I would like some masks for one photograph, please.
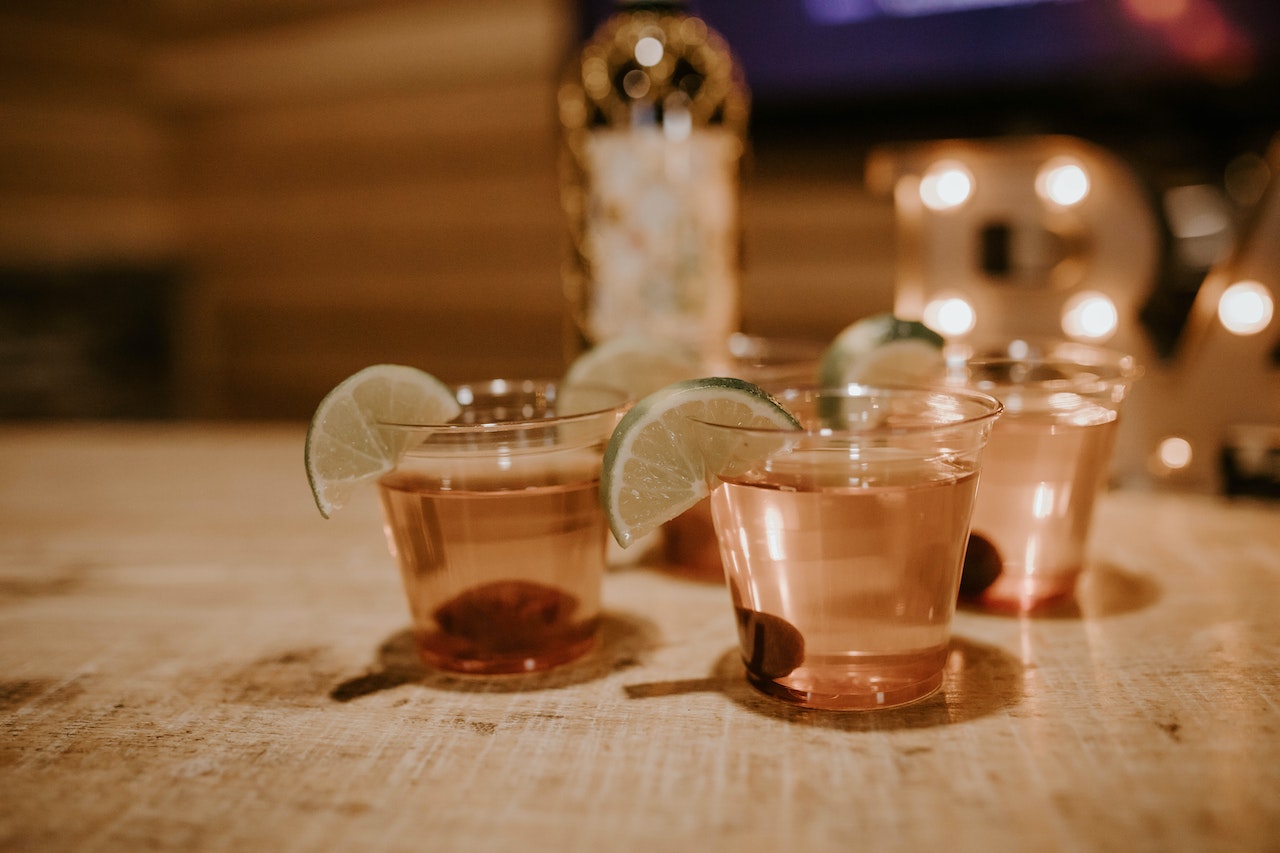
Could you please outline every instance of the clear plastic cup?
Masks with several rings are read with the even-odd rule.
[[[379,487],[389,547],[400,568],[419,654],[428,665],[449,671],[487,675],[538,671],[579,658],[596,643],[608,526],[598,497],[603,449],[628,400],[623,392],[608,388],[563,386],[538,380],[497,380],[454,388],[463,412],[449,424],[380,424],[394,440],[408,448],[393,471],[380,478]]]
[[[1001,407],[995,398],[958,389],[886,389],[853,385],[841,388],[800,388],[774,394],[804,425],[800,431],[726,426],[690,420],[712,478],[711,510],[739,632],[740,650],[749,682],[765,694],[799,706],[837,710],[881,709],[924,699],[942,684],[963,558],[984,444]]]

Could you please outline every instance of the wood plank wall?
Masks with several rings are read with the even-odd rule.
[[[145,98],[138,66],[145,46],[124,15],[108,15],[96,4],[52,0],[48,3],[0,4],[0,264],[8,266],[67,266],[97,261],[163,258],[176,246],[172,211],[166,200],[171,177],[167,172],[169,137]]]
[[[191,417],[304,418],[333,382],[369,362],[415,363],[449,380],[501,373],[557,374],[563,367],[560,265],[563,236],[556,184],[554,85],[573,36],[568,0],[276,0],[155,0],[100,4],[87,0],[52,0],[47,6],[0,12],[0,266],[119,262],[178,264],[185,293],[178,337],[179,413]],[[828,336],[860,315],[891,307],[893,250],[890,201],[865,194],[856,161],[839,150],[792,146],[756,147],[745,182],[745,327],[755,332]]]

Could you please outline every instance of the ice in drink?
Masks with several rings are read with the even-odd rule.
[[[854,477],[843,476],[844,460],[825,473],[807,464],[793,472],[774,470],[766,481],[728,479],[712,493],[712,507],[738,623],[742,654],[750,682],[763,692],[810,707],[840,709],[891,707],[927,697],[941,685],[969,520],[977,481],[974,471],[941,462],[922,469],[917,462],[905,467],[871,461]]]

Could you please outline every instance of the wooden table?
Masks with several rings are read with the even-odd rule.
[[[656,566],[616,567],[606,581],[607,622],[602,647],[583,662],[550,674],[486,684],[429,673],[414,659],[397,575],[386,553],[373,492],[328,522],[315,513],[302,466],[303,427],[156,425],[4,426],[0,436],[0,850],[460,850],[671,851],[694,850],[1280,850],[1280,507],[1199,496],[1117,493],[1104,499],[1078,608],[1033,620],[961,612],[944,692],[904,710],[848,714],[797,711],[755,694],[743,680],[725,591],[678,579]]]

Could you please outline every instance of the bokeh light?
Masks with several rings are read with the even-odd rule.
[[[1189,0],[1124,0],[1124,5],[1134,18],[1149,23],[1160,23],[1174,21],[1186,15],[1189,10]]]
[[[1063,330],[1069,337],[1094,341],[1102,341],[1112,336],[1118,328],[1119,315],[1114,302],[1104,294],[1094,291],[1086,291],[1075,295],[1065,304],[1061,321]]]
[[[1157,448],[1157,457],[1161,466],[1167,470],[1172,471],[1185,469],[1191,464],[1193,457],[1193,451],[1192,446],[1188,440],[1179,436],[1167,436],[1160,441]]]
[[[1221,323],[1230,332],[1237,335],[1251,335],[1262,331],[1269,325],[1274,313],[1274,300],[1269,290],[1258,281],[1249,280],[1235,283],[1227,288],[1221,295],[1218,305],[1218,315]]]
[[[1036,180],[1036,192],[1044,201],[1063,207],[1070,207],[1080,203],[1089,195],[1091,184],[1089,176],[1083,165],[1074,159],[1066,158],[1055,158],[1044,165],[1038,174]]]
[[[644,67],[653,67],[661,61],[665,52],[662,42],[657,38],[650,36],[644,36],[637,41],[634,48],[634,55],[637,62]]]
[[[925,307],[922,319],[925,325],[945,337],[954,337],[966,334],[973,329],[976,323],[976,312],[968,301],[958,296],[943,296],[930,301]]]
[[[925,173],[920,184],[920,197],[925,206],[932,210],[939,211],[954,209],[962,205],[971,197],[974,190],[974,179],[972,173],[962,164],[957,161],[946,160],[935,163]]]

